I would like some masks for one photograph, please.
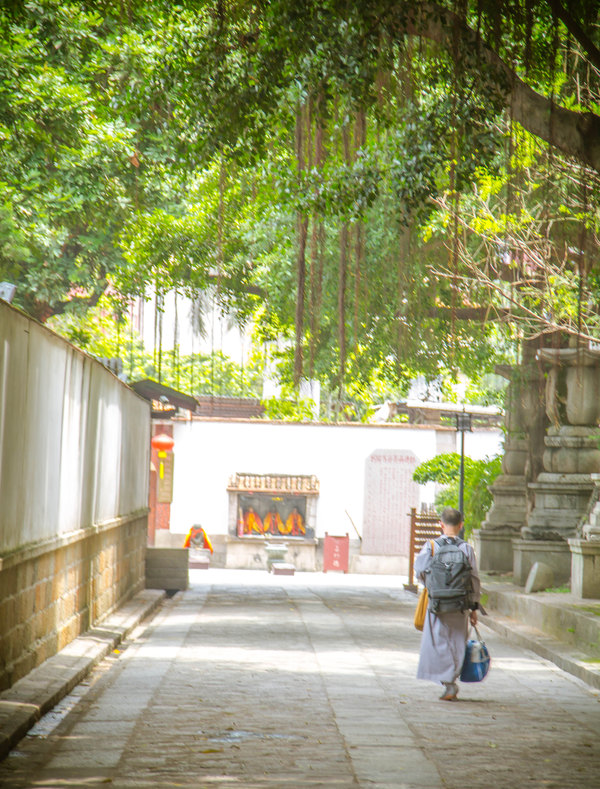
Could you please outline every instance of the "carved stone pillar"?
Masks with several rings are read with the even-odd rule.
[[[505,401],[505,426],[506,434],[501,474],[490,487],[493,498],[493,503],[481,528],[474,536],[481,569],[490,572],[510,572],[513,568],[513,540],[519,537],[527,518],[527,512],[531,508],[528,491],[528,485],[542,467],[543,439],[546,423],[543,369],[536,357],[537,348],[528,343],[523,350],[523,362],[520,366],[498,365],[495,371],[509,380]]]
[[[579,523],[586,511],[594,486],[591,475],[600,471],[600,397],[600,352],[582,348],[540,349],[538,356],[549,368],[546,393],[546,410],[552,425],[547,429],[543,459],[544,470],[528,487],[534,497],[534,506],[521,533],[523,539],[514,543],[515,554],[516,582],[524,584],[530,568],[538,560],[537,552],[543,551],[547,559],[548,551],[556,555],[550,564],[554,567],[556,583],[561,583],[569,579],[571,568],[567,540],[576,536]]]
[[[502,463],[502,472],[489,488],[493,498],[493,503],[479,531],[474,534],[479,565],[482,571],[503,572],[513,570],[512,540],[519,535],[526,519],[527,501],[527,488],[526,473],[529,451],[527,436],[527,395],[531,390],[530,369],[499,364],[495,371],[509,380],[505,401],[505,414],[504,421],[506,433]]]

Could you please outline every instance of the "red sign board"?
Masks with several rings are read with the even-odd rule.
[[[329,570],[348,572],[349,544],[349,537],[347,533],[345,536],[331,536],[325,533],[324,545],[323,570],[325,573]]]

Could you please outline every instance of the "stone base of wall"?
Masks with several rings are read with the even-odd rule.
[[[181,548],[184,544],[187,534],[165,530],[157,530],[155,534],[155,540],[154,547],[161,548]],[[209,535],[213,548],[213,553],[210,558],[210,566],[214,568],[225,568],[226,564],[226,545],[227,535]]]
[[[287,544],[287,552],[285,561],[294,565],[296,571],[316,571],[317,540],[295,541],[291,539],[279,539],[275,538],[269,539],[258,537],[239,538],[228,536],[226,540],[226,567],[233,569],[267,569],[267,552],[265,548],[265,544]]]
[[[513,530],[494,530],[478,529],[473,532],[473,539],[479,570],[483,572],[512,572],[514,559],[512,541],[519,535]]]
[[[408,557],[396,555],[392,556],[388,555],[360,554],[360,553],[350,557],[350,564],[349,571],[352,573],[377,574],[383,574],[407,576],[408,572]]]
[[[568,582],[571,574],[571,552],[567,541],[525,540],[516,538],[513,542],[514,570],[514,583],[520,586],[525,586],[530,570],[535,562],[541,562],[551,567],[554,572],[555,585],[559,586]]]
[[[159,548],[182,548],[184,544],[187,535],[184,533],[178,533],[172,532],[167,529],[160,529],[155,531],[155,538],[154,547]]]
[[[215,552],[210,556],[210,568],[247,569],[267,569],[267,554],[264,547],[265,542],[276,542],[275,539],[256,537],[237,538],[231,535],[209,535]],[[408,558],[401,556],[385,556],[361,554],[361,542],[356,539],[349,539],[349,572],[356,573],[408,575]],[[323,568],[323,538],[308,542],[287,540],[288,552],[286,560],[294,565],[298,572],[321,572]],[[181,548],[187,535],[166,530],[158,530],[155,536],[155,548]],[[512,548],[510,570],[512,568]]]
[[[0,690],[6,689],[91,627],[144,588],[144,565],[147,537],[147,511],[64,535],[41,544],[26,547],[0,558]]]

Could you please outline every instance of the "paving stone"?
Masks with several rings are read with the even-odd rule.
[[[482,626],[492,654],[492,670],[484,683],[461,686],[458,703],[439,702],[439,687],[415,679],[420,634],[411,626],[415,598],[402,590],[401,579],[374,579],[298,573],[277,579],[263,572],[215,571],[190,571],[191,588],[166,601],[143,632],[93,671],[76,704],[45,737],[27,736],[0,766],[0,785],[11,787],[82,787],[109,784],[116,788],[204,787],[224,789],[348,789],[355,787],[386,789],[521,789],[595,789],[600,768],[600,694],[526,649],[514,646]]]

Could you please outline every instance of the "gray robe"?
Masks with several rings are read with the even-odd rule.
[[[454,612],[437,615],[427,610],[422,636],[417,674],[417,678],[443,683],[455,681],[460,673],[464,659],[466,643],[469,632],[469,613]],[[480,582],[474,550],[466,541],[459,547],[467,556],[473,569],[473,602],[479,602],[480,594]],[[428,539],[415,561],[415,576],[423,583],[423,573],[427,568],[431,559],[431,545]]]

